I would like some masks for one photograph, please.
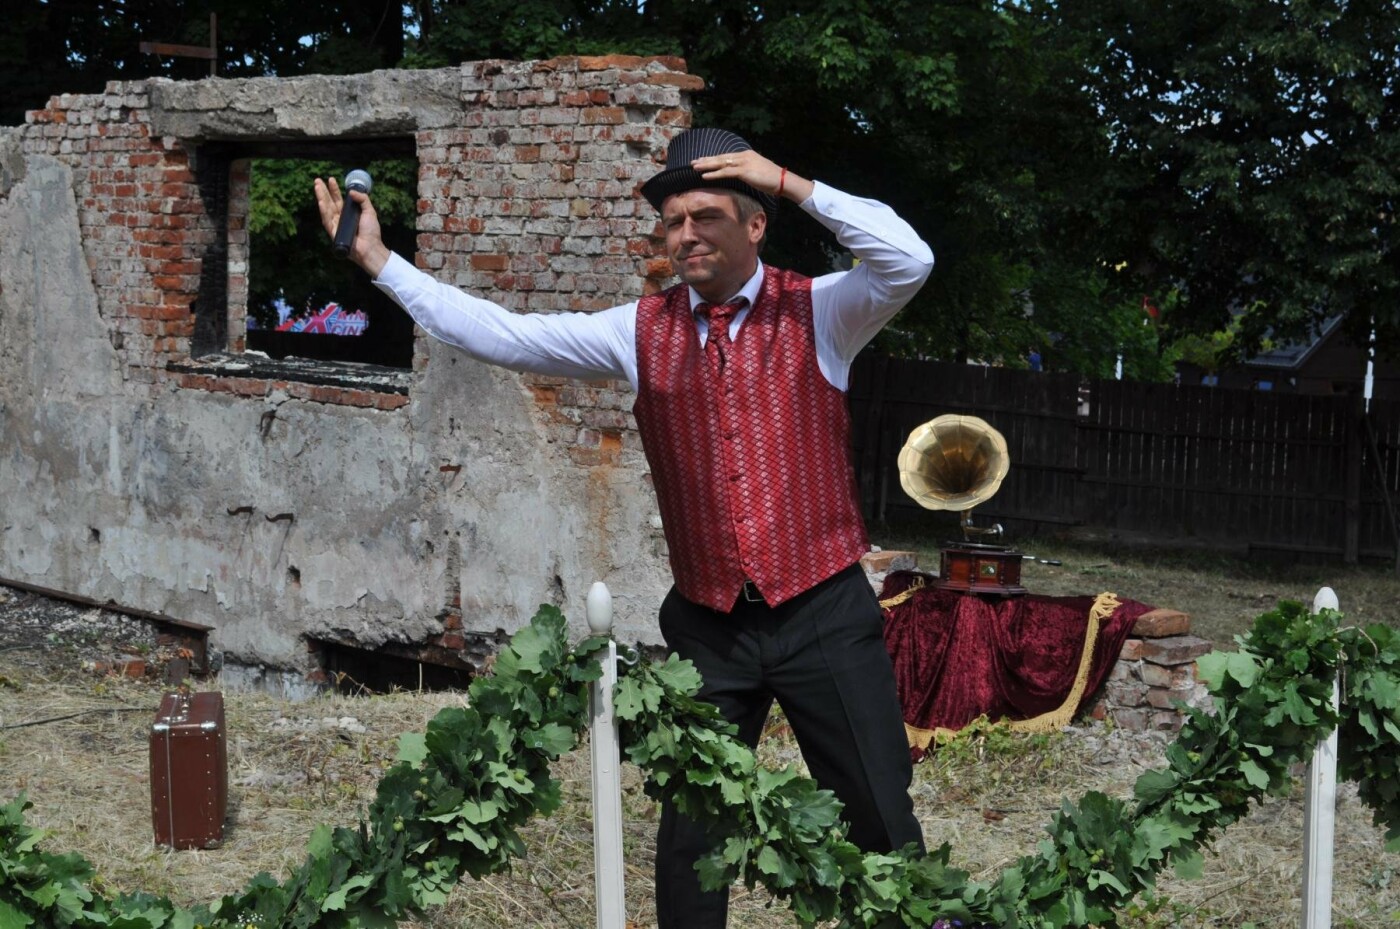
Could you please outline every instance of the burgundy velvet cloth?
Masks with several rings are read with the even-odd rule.
[[[915,572],[894,572],[886,579],[880,599],[889,600],[922,580],[925,585],[906,601],[885,610],[885,641],[891,656],[906,724],[919,729],[960,729],[983,714],[992,719],[1029,719],[1059,708],[1071,692],[1080,663],[1094,596],[1053,597],[1028,594],[1014,598],[965,593],[933,587],[935,579]],[[1100,625],[1084,700],[1092,696],[1109,673],[1136,618],[1154,607],[1119,597],[1120,605]]]

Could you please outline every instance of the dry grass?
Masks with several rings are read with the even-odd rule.
[[[226,693],[232,814],[225,844],[218,850],[170,852],[152,846],[146,735],[161,691],[155,684],[85,674],[71,661],[35,661],[35,651],[0,651],[0,726],[80,712],[75,718],[25,728],[0,728],[0,800],[24,789],[35,805],[30,819],[50,832],[47,849],[79,852],[95,864],[107,892],[146,890],[192,905],[238,889],[260,870],[281,876],[300,860],[310,831],[319,823],[351,824],[368,801],[402,731],[420,729],[438,709],[464,699],[460,694],[400,694],[354,698],[331,696],[296,704],[257,693]],[[1127,797],[1139,772],[1160,762],[1165,739],[1092,726],[1050,736],[989,734],[953,743],[916,768],[913,793],[929,844],[951,843],[956,864],[986,881],[1019,856],[1033,852],[1043,825],[1062,800],[1092,789]],[[1356,619],[1393,619],[1400,589],[1386,572],[1355,569],[1295,572],[1123,551],[1110,554],[1064,543],[1022,546],[1063,565],[1026,565],[1026,581],[1039,593],[1090,593],[1109,588],[1126,597],[1184,609],[1216,640],[1227,639],[1278,598],[1308,599],[1319,582],[1331,583]],[[1297,788],[1291,797],[1268,801],[1223,835],[1210,852],[1203,880],[1164,879],[1156,914],[1125,917],[1123,925],[1138,929],[1297,925],[1300,911],[1302,802]],[[411,929],[481,926],[557,929],[594,925],[588,755],[582,748],[557,766],[567,801],[560,812],[528,827],[529,856],[508,875],[464,883],[450,902]],[[1400,855],[1384,853],[1380,834],[1351,790],[1342,787],[1337,828],[1334,924],[1340,927],[1400,926]],[[625,775],[629,918],[641,927],[655,924],[649,887],[656,809],[640,792],[638,772],[628,766]],[[796,924],[762,894],[735,889],[730,925],[770,929]],[[798,759],[790,736],[767,738],[761,754],[771,764]],[[342,727],[341,718],[353,718],[365,731]]]

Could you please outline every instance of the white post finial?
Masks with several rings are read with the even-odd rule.
[[[603,675],[592,683],[590,706],[595,869],[596,929],[624,929],[625,923],[619,732],[613,705],[613,690],[617,682],[617,644],[610,639],[598,653]],[[603,582],[595,582],[588,593],[586,607],[588,625],[595,635],[610,636],[613,621],[611,593]]]
[[[613,621],[612,598],[609,589],[602,581],[592,584],[586,599],[586,612],[588,624],[592,632],[596,635],[608,635],[611,631]]]
[[[1337,596],[1333,589],[1329,587],[1322,587],[1318,591],[1314,598],[1312,610],[1313,614],[1319,613],[1322,609],[1339,610],[1339,601]]]
[[[1316,748],[1309,766],[1304,818],[1304,876],[1302,929],[1330,929],[1333,885],[1337,754],[1337,733],[1335,729]],[[1329,587],[1323,587],[1316,594],[1311,611],[1315,614],[1324,609],[1339,610],[1337,594]],[[1339,705],[1339,684],[1334,678],[1332,700],[1334,711]]]

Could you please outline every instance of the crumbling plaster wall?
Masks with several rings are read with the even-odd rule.
[[[59,96],[0,141],[0,577],[214,626],[215,644],[240,661],[304,669],[306,636],[373,646],[392,641],[461,649],[465,632],[513,631],[547,601],[580,622],[587,586],[601,578],[614,592],[620,636],[655,642],[654,610],[668,582],[663,542],[624,383],[583,383],[530,377],[489,368],[418,333],[412,371],[380,378],[321,377],[245,363],[236,316],[220,353],[194,352],[198,337],[240,292],[242,229],[222,222],[199,158],[211,143],[412,136],[419,159],[419,264],[439,276],[519,310],[597,309],[653,291],[665,283],[656,218],[634,190],[654,170],[671,134],[689,122],[683,93],[701,86],[679,60],[617,57],[476,63],[453,69],[335,77],[111,83],[103,94]]]

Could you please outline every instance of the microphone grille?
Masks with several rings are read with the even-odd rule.
[[[347,174],[345,180],[345,186],[347,190],[352,189],[359,189],[366,193],[370,193],[372,186],[372,182],[371,177],[368,172],[362,169],[354,169]]]

